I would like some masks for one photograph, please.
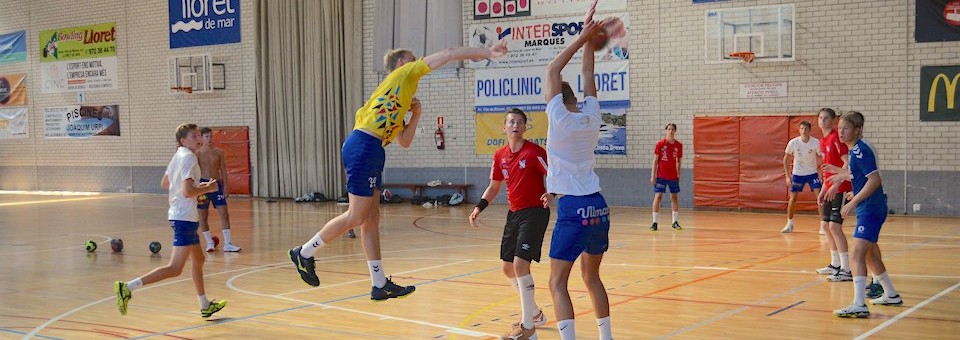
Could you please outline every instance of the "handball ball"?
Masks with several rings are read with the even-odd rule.
[[[92,240],[88,240],[85,244],[85,249],[89,252],[94,252],[97,248],[97,243]]]

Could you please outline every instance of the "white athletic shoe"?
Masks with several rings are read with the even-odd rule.
[[[223,251],[228,252],[237,252],[241,251],[241,248],[238,246],[228,243],[229,244],[225,244],[223,248]]]
[[[854,318],[864,318],[869,317],[870,312],[866,305],[860,306],[851,305],[834,311],[834,314],[839,317]]]
[[[837,274],[840,270],[840,268],[832,265],[833,264],[828,264],[827,266],[820,268],[817,269],[816,272],[821,275],[833,275]]]
[[[205,252],[210,252],[214,251],[215,248],[212,242],[207,242],[206,245]]]
[[[545,315],[542,311],[542,310],[543,309],[539,310],[538,314],[533,317],[534,326],[539,327],[545,325],[547,321],[547,319]],[[517,321],[512,324],[512,327],[516,328],[519,324],[520,326],[521,321]]]
[[[821,226],[818,233],[820,235],[826,235],[824,228]]]
[[[785,225],[785,227],[780,231],[783,233],[792,233],[793,229],[793,224],[789,223]]]
[[[901,297],[898,295],[893,297],[889,297],[885,295],[881,295],[883,296],[870,300],[871,304],[876,305],[902,305],[903,302]]]

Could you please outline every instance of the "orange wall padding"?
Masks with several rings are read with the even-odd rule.
[[[226,164],[228,175],[228,193],[233,194],[244,194],[249,195],[251,192],[251,177],[250,154],[249,136],[248,127],[210,127],[214,131],[212,138],[214,146],[223,150],[226,158]]]
[[[711,117],[695,117],[694,122],[694,206],[755,209],[786,210],[788,191],[782,164],[786,144],[790,139],[799,135],[798,126],[800,121],[807,120],[812,124],[811,135],[820,140],[821,135],[816,116],[717,116]],[[798,196],[798,210],[816,211],[816,197],[808,191]]]

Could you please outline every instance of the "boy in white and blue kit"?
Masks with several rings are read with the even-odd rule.
[[[549,251],[551,268],[550,283],[558,329],[562,339],[575,339],[574,312],[567,285],[573,264],[582,255],[581,268],[585,285],[590,293],[594,308],[601,339],[611,339],[609,303],[605,288],[599,277],[599,268],[609,243],[609,210],[602,195],[598,175],[594,172],[595,156],[594,151],[599,138],[599,131],[602,121],[594,76],[594,48],[590,41],[603,28],[603,22],[592,21],[592,10],[587,14],[583,30],[577,40],[561,52],[548,66],[546,85],[546,112],[549,120],[547,144],[547,156],[551,163],[547,170],[546,192],[557,195],[558,213]],[[561,71],[581,47],[583,48],[581,77],[585,98],[582,109],[578,109],[576,96],[569,84],[561,80]]]
[[[871,144],[862,139],[862,130],[864,123],[864,115],[854,110],[842,116],[838,129],[840,138],[849,148],[849,171],[830,166],[838,176],[831,177],[831,181],[840,181],[844,178],[852,181],[854,197],[841,209],[841,213],[845,218],[855,207],[857,220],[853,244],[850,251],[851,267],[854,285],[854,300],[851,305],[834,311],[835,316],[863,318],[870,316],[865,301],[866,271],[868,265],[872,273],[881,273],[874,278],[881,284],[884,293],[880,297],[870,300],[873,305],[901,305],[903,301],[895,289],[887,273],[877,244],[879,233],[888,213],[887,198],[882,186],[875,149]]]

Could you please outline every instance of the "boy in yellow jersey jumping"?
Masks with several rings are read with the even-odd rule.
[[[403,49],[388,51],[384,58],[385,68],[391,72],[379,85],[364,106],[356,112],[356,125],[343,144],[341,155],[347,175],[347,189],[349,197],[349,206],[347,211],[331,220],[307,242],[289,251],[289,257],[296,267],[303,281],[312,286],[319,286],[319,280],[315,272],[313,253],[319,248],[350,229],[360,226],[364,249],[372,282],[371,300],[384,300],[403,296],[413,292],[415,287],[397,285],[387,278],[382,267],[379,237],[380,207],[379,196],[385,157],[384,147],[396,139],[402,147],[408,148],[412,142],[421,113],[421,103],[415,96],[419,79],[433,70],[451,61],[497,58],[507,54],[505,42],[488,48],[476,48],[454,47],[445,49],[419,59],[409,50]],[[410,120],[405,125],[404,120],[407,111],[411,112]]]

